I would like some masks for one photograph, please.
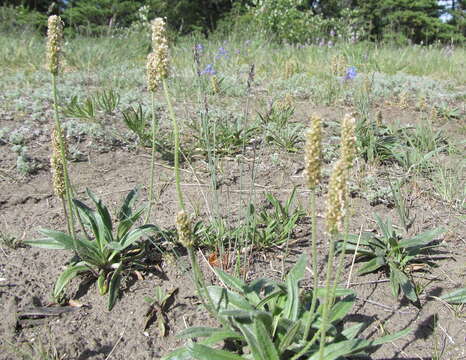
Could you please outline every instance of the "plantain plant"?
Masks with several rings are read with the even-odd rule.
[[[409,275],[409,271],[417,268],[422,260],[421,254],[436,245],[432,245],[434,239],[444,231],[442,228],[436,228],[417,235],[411,238],[404,239],[396,232],[391,223],[390,218],[385,222],[376,214],[376,221],[380,229],[381,235],[377,236],[372,233],[363,233],[360,235],[349,235],[345,245],[343,241],[337,242],[337,250],[356,254],[364,263],[360,268],[358,274],[365,274],[376,271],[380,269],[385,269],[389,275],[393,295],[398,296],[400,288],[406,297],[413,302],[418,302],[418,297],[415,285]]]
[[[39,231],[44,237],[38,240],[26,241],[29,245],[41,248],[63,250],[73,250],[76,256],[72,259],[71,263],[58,278],[53,289],[53,297],[59,298],[70,280],[83,273],[89,273],[97,279],[98,288],[101,295],[109,293],[108,310],[112,309],[119,295],[119,287],[122,276],[125,272],[143,265],[138,262],[144,255],[145,245],[139,241],[143,236],[159,231],[155,225],[145,225],[133,228],[136,222],[144,212],[145,207],[140,208],[133,212],[132,208],[137,198],[138,193],[137,189],[131,190],[126,197],[118,213],[118,224],[115,230],[110,214],[107,208],[97,196],[87,189],[87,194],[94,204],[95,210],[78,200],[74,199],[73,203],[86,231],[84,237],[77,235],[74,243],[72,236],[63,232],[45,229]],[[88,231],[93,237],[87,235]]]
[[[209,360],[229,359],[236,360],[246,359],[261,360],[293,360],[310,359],[315,360],[319,358],[319,343],[325,292],[323,288],[317,289],[318,305],[313,313],[309,310],[312,299],[312,291],[300,291],[299,283],[304,277],[307,260],[304,254],[287,275],[285,282],[281,283],[266,279],[258,279],[249,284],[218,269],[215,269],[217,275],[229,289],[218,286],[208,286],[208,291],[216,310],[218,320],[223,324],[221,328],[197,327],[189,328],[180,333],[178,337],[190,339],[201,338],[198,342],[189,341],[187,345],[174,351],[162,358],[164,360],[181,360],[186,359]],[[355,297],[352,290],[337,288],[335,294],[338,298],[330,309],[330,325],[326,333],[324,356],[326,360],[340,359],[350,355],[364,355],[371,348],[394,340],[407,334],[410,330],[406,330],[374,340],[368,340],[357,337],[364,328],[364,324],[360,322],[344,329],[344,319],[354,305]],[[224,342],[223,349],[213,345]]]

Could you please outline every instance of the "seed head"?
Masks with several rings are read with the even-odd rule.
[[[331,60],[331,71],[334,76],[341,76],[345,75],[347,66],[346,58],[344,56],[340,55],[335,55]]]
[[[191,222],[187,214],[182,210],[177,214],[176,219],[176,227],[178,235],[179,241],[185,248],[192,247],[194,243],[193,238],[192,231],[191,226],[192,228]]]
[[[47,54],[48,66],[49,70],[52,74],[57,75],[59,70],[59,60],[61,49],[62,42],[63,38],[63,23],[60,17],[55,15],[53,15],[48,18],[48,26],[47,35],[48,39],[47,46]]]
[[[212,90],[214,94],[218,94],[220,91],[220,84],[218,79],[216,75],[213,75],[211,78],[211,84]]]
[[[348,169],[343,159],[339,159],[335,165],[329,181],[329,185],[327,197],[326,226],[328,233],[332,234],[342,230],[343,219],[346,211],[346,203],[347,185]]]
[[[310,127],[306,134],[305,157],[305,173],[307,184],[310,189],[313,189],[319,184],[321,176],[322,140],[322,131],[321,118],[317,116],[311,116],[311,122]]]
[[[153,50],[156,54],[157,62],[157,72],[160,79],[166,78],[168,75],[168,42],[166,32],[166,24],[164,18],[155,18],[152,23],[152,46]]]
[[[51,138],[51,144],[52,152],[50,161],[51,163],[52,179],[52,183],[55,195],[61,198],[64,198],[66,192],[63,161],[61,156],[60,143],[58,132],[56,128],[54,127]],[[67,151],[66,142],[64,142],[65,148],[65,156],[67,155]]]
[[[159,83],[159,79],[157,73],[157,58],[156,53],[152,52],[148,54],[147,59],[146,69],[147,77],[148,90],[152,92],[154,92],[158,89]]]
[[[376,120],[376,124],[378,127],[382,127],[383,125],[383,116],[382,111],[379,111],[377,114]]]
[[[356,144],[355,129],[356,123],[355,118],[348,114],[346,114],[343,119],[341,129],[341,158],[347,167],[347,168],[351,168],[354,159],[356,154]]]

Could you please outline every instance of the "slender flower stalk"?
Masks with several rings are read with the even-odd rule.
[[[199,296],[204,306],[214,317],[218,318],[213,302],[208,292],[202,272],[201,268],[199,266],[194,250],[194,239],[192,231],[192,223],[189,217],[184,210],[178,212],[176,219],[176,227],[179,241],[187,250],[190,261],[192,266],[194,282]]]
[[[152,23],[152,52],[148,55],[146,67],[147,77],[147,83],[148,89],[151,93],[152,117],[152,138],[151,167],[150,174],[149,197],[149,207],[145,219],[145,223],[147,223],[149,219],[152,207],[154,192],[155,162],[155,142],[158,124],[156,123],[155,108],[155,93],[159,87],[161,82],[168,77],[169,68],[168,49],[168,43],[166,35],[166,27],[164,19],[160,18],[156,18]]]
[[[55,125],[54,134],[55,132],[55,141],[58,139],[60,157],[61,157],[60,165],[63,176],[63,181],[65,192],[60,192],[66,196],[68,207],[68,212],[65,211],[65,215],[67,222],[68,230],[74,241],[75,241],[75,233],[73,215],[73,209],[71,187],[68,173],[66,151],[66,147],[59,115],[58,101],[57,78],[59,71],[61,47],[63,40],[63,22],[59,16],[53,15],[48,18],[48,26],[47,35],[48,39],[47,44],[47,54],[48,68],[52,76],[52,84]]]
[[[311,225],[311,252],[312,260],[313,282],[313,293],[311,305],[309,312],[310,316],[309,320],[307,324],[303,339],[307,340],[312,323],[314,320],[314,313],[317,302],[318,273],[317,264],[317,224],[316,201],[316,188],[320,181],[321,175],[322,141],[322,119],[314,115],[311,119],[310,127],[306,135],[305,156],[305,173],[307,186],[311,190],[310,197]]]
[[[178,123],[175,115],[173,109],[170,99],[168,88],[168,86],[165,79],[163,81],[163,85],[168,108],[171,119],[172,119],[174,136],[174,158],[175,180],[176,190],[178,198],[179,207],[184,210],[185,208],[180,182],[181,181],[180,174],[179,164],[180,142],[180,137]]]
[[[342,157],[335,165],[329,182],[326,218],[326,225],[327,231],[330,235],[328,259],[327,264],[325,286],[325,300],[323,309],[322,320],[320,331],[319,359],[324,359],[325,338],[329,321],[329,312],[334,300],[334,289],[331,285],[331,280],[334,273],[334,245],[338,232],[342,230],[342,221],[346,212],[346,204],[348,171],[350,164]],[[335,277],[334,281],[337,282],[339,278]],[[337,271],[338,276],[340,271]]]

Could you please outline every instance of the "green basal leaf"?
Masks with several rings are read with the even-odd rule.
[[[230,275],[222,270],[217,268],[214,271],[221,281],[227,286],[242,293],[244,293],[244,291],[246,287],[246,285],[242,280]]]
[[[124,200],[117,217],[120,223],[132,217],[132,208],[139,195],[139,189],[140,188],[136,187],[128,193]]]
[[[194,359],[201,360],[244,360],[244,358],[240,356],[224,350],[214,349],[210,347],[200,344],[194,343],[188,346],[189,353]]]
[[[296,342],[296,337],[300,332],[302,325],[303,322],[300,320],[298,320],[290,327],[287,330],[284,337],[281,340],[279,344],[279,348],[278,350],[281,355],[292,343]]]
[[[398,297],[400,284],[398,278],[397,280],[396,273],[392,270],[392,266],[390,266],[390,274],[389,279],[390,277],[390,283],[392,291],[392,293],[394,297]]]
[[[375,254],[372,250],[364,248],[360,243],[358,247],[357,244],[347,243],[345,246],[345,252],[350,253],[354,253],[357,249],[357,255],[360,256],[372,256]],[[343,250],[343,243],[337,243],[337,252],[339,252]]]
[[[235,309],[244,310],[255,310],[255,308],[242,296],[227,289],[221,287],[215,286],[209,286],[207,289],[212,300],[215,306],[220,309],[231,310],[237,310]]]
[[[84,221],[86,223],[90,226],[93,234],[95,238],[99,243],[100,235],[99,231],[98,222],[95,215],[95,211],[90,208],[86,205],[80,201],[76,199],[72,199],[75,206],[78,211],[79,215]]]
[[[198,344],[205,345],[212,345],[229,338],[243,340],[245,339],[238,333],[227,330],[221,330],[220,328],[218,332],[214,332],[211,336],[198,342]],[[160,360],[192,360],[192,358],[188,351],[187,345],[173,351],[164,357]],[[188,331],[189,329],[185,330]],[[189,341],[188,346],[190,342]]]
[[[386,265],[386,263],[383,257],[377,256],[364,264],[358,271],[358,274],[362,275],[363,274],[369,273],[377,270],[385,265]]]
[[[109,284],[109,289],[108,310],[111,311],[119,295],[119,291],[121,279],[121,264],[120,267],[114,271]]]
[[[411,281],[402,271],[398,269],[394,266],[391,267],[391,272],[393,272],[397,283],[399,284],[405,296],[410,300],[414,302],[416,302],[418,299],[415,289]]]
[[[279,296],[286,294],[283,290],[279,289],[281,290],[277,290],[271,293],[265,297],[258,303],[255,305],[257,308],[261,308],[270,301],[278,297]]]
[[[298,318],[299,309],[300,305],[299,288],[299,282],[304,276],[305,269],[307,261],[307,255],[302,255],[288,274],[285,281],[287,288],[287,296],[284,311],[283,313],[285,317],[295,322]]]
[[[102,200],[95,195],[90,189],[86,189],[86,192],[91,200],[93,201],[96,207],[97,211],[97,213],[101,219],[103,227],[104,227],[111,233],[113,230],[113,226],[110,214],[107,207],[103,204]]]
[[[219,328],[201,327],[193,327],[181,331],[177,336],[179,338],[189,338],[210,337],[216,335],[220,335],[222,340],[230,338],[236,338],[240,336],[236,332]]]
[[[458,304],[462,304],[466,303],[466,288],[462,288],[441,296],[440,298],[444,300],[449,303]]]
[[[143,236],[147,234],[152,232],[156,232],[158,229],[158,227],[154,225],[147,224],[132,230],[125,235],[121,240],[120,238],[121,249],[120,251],[125,249],[133,244],[137,241]]]
[[[118,241],[127,234],[130,229],[142,215],[145,209],[146,208],[140,208],[131,216],[120,221],[117,228],[117,237]]]
[[[334,296],[337,297],[347,296],[351,295],[355,295],[355,293],[354,291],[350,289],[337,287],[335,290]],[[316,292],[316,296],[317,296],[320,298],[322,298],[326,297],[326,288],[318,288]]]
[[[73,265],[68,266],[61,275],[60,275],[55,284],[53,292],[53,296],[55,297],[59,296],[69,281],[81,273],[88,272],[89,268],[84,262],[80,262]]]
[[[358,353],[372,346],[372,342],[367,340],[361,339],[353,339],[351,340],[343,341],[326,345],[324,349],[324,360],[333,360],[337,359],[353,354]],[[319,354],[318,352],[309,358],[309,360],[319,360]]]
[[[331,322],[334,322],[343,319],[349,312],[352,308],[354,304],[355,300],[354,296],[350,295],[340,300],[332,307],[330,315]]]
[[[387,239],[391,237],[391,230],[390,232],[391,224],[390,219],[387,220],[387,224],[385,224],[378,214],[375,214],[375,218],[378,225],[382,233],[384,238],[388,238]]]
[[[97,282],[99,293],[101,295],[105,295],[108,291],[108,287],[106,279],[106,273],[102,272],[98,277]]]
[[[31,246],[42,248],[64,250],[71,250],[74,248],[73,239],[72,237],[65,233],[57,231],[46,229],[40,229],[39,233],[46,237],[36,240],[25,241],[25,243]]]
[[[261,345],[258,340],[254,331],[254,329],[252,325],[248,324],[249,325],[241,324],[236,324],[239,329],[243,335],[249,347],[254,360],[268,360],[267,358],[263,357],[263,352],[261,349]]]
[[[269,360],[280,360],[280,358],[276,348],[268,332],[266,327],[263,322],[259,319],[255,317],[253,326],[259,346],[259,349],[263,358]]]
[[[105,246],[108,248],[115,251],[120,252],[124,250],[124,247],[118,242],[117,242],[114,241],[109,243]]]
[[[399,242],[399,246],[404,248],[407,249],[414,247],[421,247],[428,244],[434,240],[441,234],[446,230],[442,228],[436,228],[417,235],[416,236],[409,239],[402,240]]]
[[[341,333],[341,335],[349,340],[356,338],[361,331],[368,325],[364,323],[359,323],[343,330]]]
[[[372,341],[372,346],[377,346],[385,343],[392,342],[407,335],[408,334],[413,330],[409,328],[402,330],[393,334],[387,335]]]
[[[70,250],[73,248],[70,248],[52,239],[44,238],[45,239],[30,240],[24,241],[24,243],[30,246],[35,247],[48,249],[57,250]]]
[[[108,255],[106,250],[102,251],[99,247],[96,241],[90,241],[86,239],[80,239],[79,236],[76,240],[76,250],[80,258],[84,260],[85,262],[98,267],[104,267],[107,263],[107,257]]]

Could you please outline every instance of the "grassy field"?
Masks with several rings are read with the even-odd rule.
[[[466,181],[465,162],[466,114],[466,49],[452,46],[420,46],[400,47],[362,42],[296,46],[274,44],[262,38],[215,34],[208,39],[191,37],[170,40],[170,73],[164,85],[152,94],[147,90],[146,61],[151,45],[149,33],[127,33],[99,38],[78,37],[65,39],[60,72],[57,78],[57,112],[67,145],[68,173],[81,223],[74,223],[78,237],[93,243],[115,239],[100,248],[94,267],[77,261],[84,259],[71,236],[67,252],[39,248],[29,241],[58,235],[42,230],[70,231],[63,209],[68,205],[54,194],[50,162],[55,114],[52,80],[46,64],[46,39],[30,33],[0,35],[0,308],[4,317],[0,329],[0,359],[190,359],[222,359],[228,352],[231,359],[319,359],[347,359],[366,347],[366,359],[462,359],[466,357],[464,295],[447,295],[465,288]],[[329,209],[338,160],[344,152],[345,131],[354,132],[356,154],[345,174],[343,231],[328,233]],[[321,182],[315,187],[309,185],[305,153],[310,147],[306,134],[319,117],[322,125]],[[181,206],[178,185],[188,218],[188,243],[183,236],[183,220],[174,221]],[[190,337],[202,339],[171,358],[169,352],[185,345]],[[121,246],[131,226],[136,227],[129,245]],[[205,329],[188,331],[191,326],[224,329],[223,333]],[[73,266],[77,266],[68,284],[63,278]],[[180,142],[178,156],[174,140],[178,133]],[[147,207],[131,214],[129,207]],[[174,131],[174,118],[180,130]]]

